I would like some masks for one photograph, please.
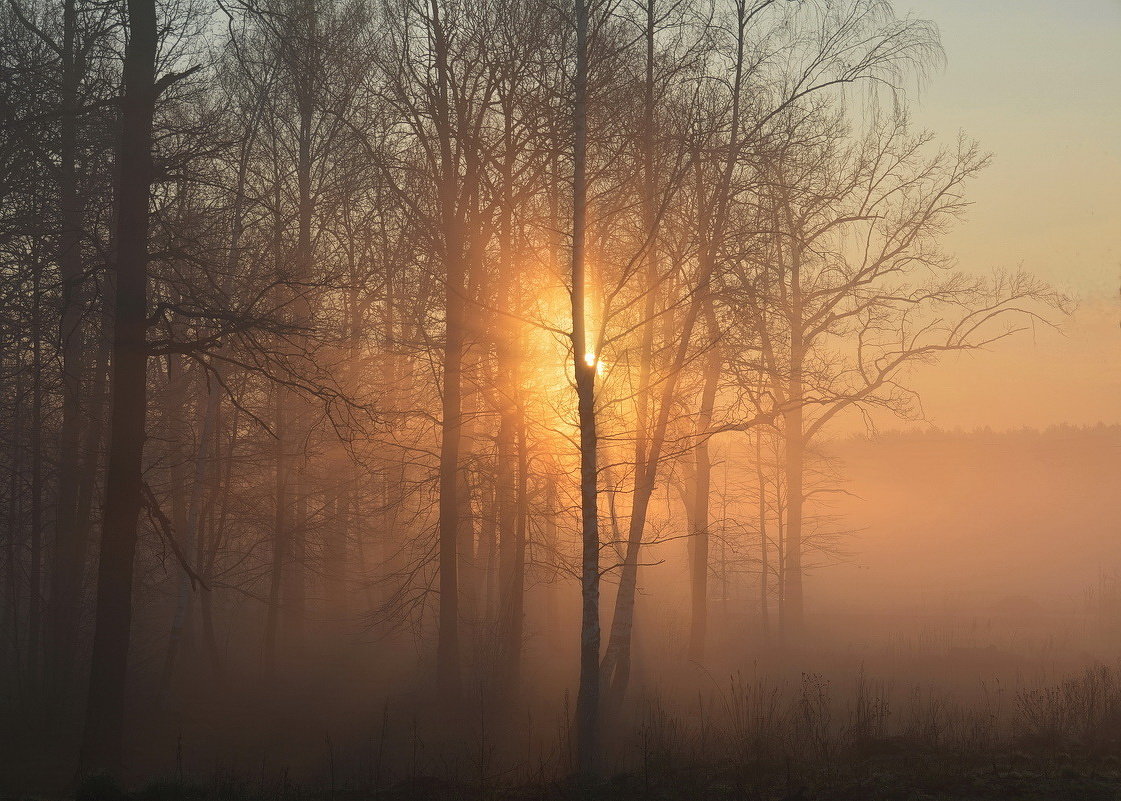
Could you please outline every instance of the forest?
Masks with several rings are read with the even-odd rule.
[[[0,21],[0,797],[106,799],[710,798],[714,799],[1115,798],[1121,791],[1121,587],[1117,575],[1121,433],[1116,425],[991,432],[929,431],[918,380],[958,354],[992,354],[1062,327],[1078,305],[1068,289],[1018,266],[960,264],[950,244],[992,155],[966,133],[926,130],[914,113],[946,59],[936,23],[871,0],[6,0]]]

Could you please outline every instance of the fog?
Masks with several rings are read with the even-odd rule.
[[[994,9],[872,0],[571,0],[268,0],[223,4],[12,0],[0,12],[0,775],[4,798],[130,799],[730,799],[1115,798],[1121,791],[1121,316],[1116,293],[1121,214],[1116,8],[1085,0],[1077,14],[1032,1],[994,37]]]

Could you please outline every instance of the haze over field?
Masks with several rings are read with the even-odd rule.
[[[1119,422],[1121,406],[1121,260],[1121,128],[1121,5],[1111,0],[1078,0],[1058,9],[1050,2],[973,2],[954,0],[938,4],[936,17],[946,55],[945,68],[936,71],[915,104],[914,120],[947,136],[961,129],[995,154],[994,162],[971,188],[968,221],[947,236],[948,245],[964,268],[1020,265],[1071,295],[1080,304],[1060,336],[1041,331],[990,356],[952,359],[919,380],[928,414],[941,428],[990,426],[997,429],[1069,423],[1079,425]],[[929,3],[901,2],[896,10],[922,15],[931,13]]]

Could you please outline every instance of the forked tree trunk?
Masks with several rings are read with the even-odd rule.
[[[629,676],[629,646],[633,616],[633,589],[637,584],[637,559],[648,506],[654,483],[655,462],[660,454],[657,433],[650,430],[650,416],[654,408],[652,390],[654,335],[658,298],[657,218],[654,127],[654,77],[656,0],[646,0],[644,41],[645,47],[643,118],[641,149],[643,167],[642,186],[642,214],[647,238],[643,277],[644,282],[643,329],[639,347],[634,460],[635,467],[634,488],[624,563],[616,599],[607,651],[601,666],[605,679],[613,679],[613,686],[617,687],[621,675]]]
[[[737,56],[732,85],[732,105],[730,117],[730,140],[718,185],[713,191],[711,205],[704,198],[699,229],[701,233],[698,273],[694,295],[676,332],[678,346],[663,382],[658,410],[645,459],[637,465],[626,552],[620,576],[609,641],[602,668],[605,676],[610,677],[613,703],[617,705],[623,701],[629,682],[631,665],[631,648],[640,551],[650,500],[655,488],[672,405],[679,379],[687,361],[692,334],[703,304],[708,301],[712,277],[727,222],[731,179],[740,148],[740,98],[743,75],[743,59],[747,14],[746,8],[741,3],[737,6],[738,20]],[[666,315],[666,325],[670,325],[670,316]]]

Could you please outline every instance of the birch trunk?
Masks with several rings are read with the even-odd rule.
[[[600,647],[599,594],[600,589],[597,466],[597,433],[594,400],[596,368],[594,359],[587,360],[585,247],[586,229],[586,137],[588,77],[588,56],[587,47],[588,9],[585,0],[575,0],[576,43],[576,71],[574,79],[574,106],[572,260],[572,348],[577,397],[580,446],[581,548],[581,585],[582,607],[579,688],[577,702],[577,769],[586,778],[598,775],[600,768],[599,698],[600,694],[599,651]]]

